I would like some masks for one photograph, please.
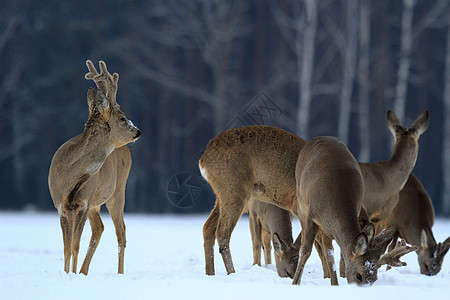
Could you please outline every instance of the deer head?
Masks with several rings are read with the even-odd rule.
[[[99,89],[97,91],[90,87],[87,94],[87,99],[90,115],[85,128],[93,127],[98,128],[99,124],[107,133],[108,138],[113,142],[114,148],[118,148],[136,140],[141,134],[139,130],[131,121],[126,118],[125,114],[121,111],[119,106],[116,101],[117,86],[119,75],[115,72],[112,76],[108,71],[104,62],[99,62],[101,73],[98,73],[92,62],[89,59],[86,64],[90,72],[85,75],[85,79],[92,79],[96,84]]]
[[[301,240],[301,235],[300,233],[295,242],[291,245],[287,242],[282,239],[277,233],[272,234],[272,238],[274,249],[277,272],[280,277],[288,277],[293,278],[298,263],[299,255]]]
[[[401,142],[406,142],[410,143],[412,142],[417,143],[418,140],[421,134],[425,132],[428,126],[429,120],[429,113],[430,112],[426,111],[419,116],[413,123],[410,128],[406,128],[402,126],[402,124],[396,115],[391,109],[387,113],[387,125],[395,139],[395,143],[396,145]]]
[[[418,258],[420,269],[421,274],[424,274],[430,276],[436,275],[441,269],[444,258],[449,249],[450,245],[450,237],[446,239],[443,243],[439,243],[437,244],[433,236],[431,235],[422,228],[420,241],[421,243],[421,247],[418,251]]]
[[[354,240],[351,253],[345,263],[347,281],[350,283],[355,283],[359,285],[372,284],[377,280],[377,272],[380,267],[385,264],[395,267],[407,265],[403,262],[400,262],[399,258],[408,253],[417,250],[417,247],[408,247],[404,241],[400,244],[392,251],[387,254],[384,254],[395,232],[395,228],[389,228],[384,230],[378,235],[374,237],[373,235],[375,231],[373,225],[369,224],[363,230]]]

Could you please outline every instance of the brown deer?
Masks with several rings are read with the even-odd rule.
[[[363,203],[371,222],[377,223],[379,221],[388,217],[392,212],[398,201],[398,194],[405,184],[416,163],[419,145],[418,142],[420,135],[425,132],[428,126],[429,118],[429,112],[425,111],[414,121],[410,128],[403,127],[400,121],[393,111],[389,110],[387,113],[387,126],[395,138],[392,156],[389,161],[384,161],[373,163],[359,163],[364,180],[365,192]]]
[[[345,263],[345,274],[349,283],[366,284],[372,284],[377,278],[377,270],[384,263],[395,265],[392,261],[397,261],[399,256],[403,255],[413,250],[400,247],[394,252],[382,257],[394,233],[394,229],[387,229],[374,237],[374,225],[369,223],[364,228],[360,228],[360,217],[364,192],[364,181],[357,162],[345,145],[336,138],[330,137],[317,137],[310,140],[302,149],[299,154],[295,172],[296,180],[298,207],[302,229],[301,255],[294,278],[293,284],[300,284],[305,264],[311,253],[317,234],[321,231],[322,245],[326,249],[330,249],[331,239],[335,239],[341,250]],[[331,276],[331,284],[337,285],[338,283],[335,270],[327,270]]]
[[[210,141],[199,162],[199,168],[204,178],[208,181],[216,195],[216,203],[211,213],[203,227],[206,275],[214,275],[214,245],[216,239],[228,274],[235,272],[229,247],[231,234],[235,226],[250,200],[258,200],[276,205],[292,212],[296,215],[295,174],[295,166],[298,154],[306,141],[284,130],[269,126],[244,126],[244,127],[227,130]]]
[[[430,197],[419,180],[414,174],[411,173],[406,184],[399,194],[399,200],[391,215],[377,224],[376,231],[380,231],[388,227],[394,226],[397,230],[394,235],[393,241],[388,250],[392,250],[398,237],[404,239],[409,243],[418,247],[418,260],[421,274],[432,276],[437,274],[441,269],[445,254],[448,252],[450,245],[450,237],[446,239],[443,243],[437,243],[432,232],[432,228],[434,221],[434,209]]]
[[[275,205],[291,212],[301,220],[296,196],[295,169],[299,152],[306,142],[302,139],[284,130],[269,126],[244,126],[244,127],[227,130],[210,141],[199,162],[199,166],[202,176],[208,181],[216,195],[216,203],[211,213],[203,227],[205,259],[205,270],[207,275],[214,275],[214,245],[216,239],[228,274],[235,272],[229,247],[231,234],[242,213],[247,209],[250,200],[258,200]],[[328,243],[323,245],[322,249],[328,253],[331,246],[331,240],[323,239]],[[331,265],[335,262],[330,256],[327,261],[328,269],[332,269]]]
[[[116,101],[116,97],[119,75],[115,72],[112,76],[108,71],[104,62],[99,62],[101,73],[98,73],[92,62],[88,60],[86,64],[89,70],[85,77],[94,81],[99,89],[88,88],[87,99],[89,107],[89,117],[82,134],[76,136],[64,143],[54,154],[50,167],[48,180],[49,188],[53,202],[59,213],[63,236],[64,252],[64,270],[68,274],[70,266],[70,261],[72,257],[72,272],[77,273],[77,261],[82,231],[88,217],[92,230],[92,235],[87,253],[80,272],[87,275],[90,263],[104,229],[99,213],[101,205],[105,204],[112,218],[116,231],[118,243],[118,273],[124,273],[124,252],[126,244],[125,226],[123,216],[125,196],[125,188],[131,164],[131,156],[127,144],[137,140],[142,133],[124,115]]]
[[[301,236],[300,234],[294,243],[292,233],[292,220],[294,217],[289,211],[282,209],[274,205],[256,200],[251,201],[249,212],[249,223],[252,240],[254,263],[261,266],[261,245],[264,251],[265,265],[271,264],[271,240],[273,241],[276,267],[279,277],[288,277],[293,278],[296,268],[298,262]]]

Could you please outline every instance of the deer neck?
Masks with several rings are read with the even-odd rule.
[[[402,189],[406,182],[415,165],[417,159],[418,149],[418,143],[411,140],[401,140],[395,144],[391,158],[389,161],[385,162],[385,182],[389,182],[394,189],[398,192]]]
[[[346,224],[339,224],[342,226],[335,226],[336,232],[334,237],[336,241],[340,248],[345,260],[352,256],[352,252],[353,244],[356,238],[361,232],[357,219],[352,222],[346,222]],[[343,220],[341,218],[341,223]]]
[[[106,121],[95,119],[90,119],[86,125],[80,142],[78,146],[78,152],[77,159],[80,167],[80,171],[90,174],[95,174],[100,169],[107,158],[114,150],[114,145],[109,138],[110,128]]]

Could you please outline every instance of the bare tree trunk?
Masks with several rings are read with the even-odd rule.
[[[370,86],[369,71],[370,61],[369,55],[370,47],[370,2],[367,0],[362,0],[360,3],[360,29],[359,33],[360,37],[359,42],[360,48],[358,73],[359,91],[358,100],[359,98],[359,112],[358,116],[359,122],[359,133],[360,149],[358,157],[358,161],[363,162],[370,162],[370,112],[369,114],[370,108],[369,94]]]
[[[296,133],[301,137],[305,139],[309,139],[309,117],[312,98],[312,85],[313,69],[315,50],[315,38],[317,27],[317,2],[314,0],[305,0],[306,14],[306,24],[303,35],[301,34],[302,30],[300,20],[298,21],[297,36],[295,47],[297,51],[297,61],[299,76],[298,92],[299,96],[297,110],[297,128]]]
[[[400,59],[399,66],[397,74],[397,84],[395,94],[394,110],[400,120],[404,121],[405,114],[406,108],[406,101],[408,82],[410,63],[410,56],[412,44],[413,9],[414,11],[415,0],[403,0],[403,12],[401,24],[401,42]]]
[[[448,19],[447,40],[445,62],[445,75],[444,100],[444,109],[443,148],[443,152],[442,154],[444,162],[444,167],[443,173],[444,181],[444,191],[442,196],[443,206],[443,213],[446,215],[450,214],[450,13]]]
[[[358,4],[357,0],[349,0],[346,2],[347,8],[347,19],[346,32],[347,36],[346,40],[346,44],[343,69],[343,81],[340,96],[340,109],[338,125],[338,135],[344,144],[348,144],[349,138],[349,128],[351,112],[351,99],[354,83],[357,59],[357,42],[358,36],[357,32],[358,24]]]

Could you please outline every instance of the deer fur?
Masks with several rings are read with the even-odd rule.
[[[131,164],[131,156],[127,144],[136,140],[141,134],[138,128],[129,121],[121,110],[116,101],[118,74],[109,74],[103,61],[100,61],[100,75],[96,70],[91,61],[86,62],[90,72],[86,75],[86,79],[93,79],[99,89],[88,88],[87,99],[89,110],[89,116],[83,133],[78,135],[64,143],[54,154],[50,167],[48,180],[49,188],[53,202],[58,211],[63,235],[64,253],[64,269],[67,274],[70,268],[70,261],[72,257],[72,272],[77,273],[77,262],[81,236],[86,221],[88,218],[92,229],[92,235],[87,253],[79,273],[87,275],[90,263],[104,229],[99,213],[101,205],[105,204],[112,218],[116,231],[119,248],[118,255],[118,273],[124,273],[124,252],[126,244],[126,236],[123,215],[125,196],[125,188]]]
[[[269,126],[244,126],[244,127],[227,130],[210,141],[199,162],[199,166],[201,173],[210,184],[216,196],[216,203],[211,213],[203,227],[206,275],[215,275],[214,262],[214,245],[216,239],[228,274],[235,272],[229,246],[231,234],[238,220],[247,207],[250,200],[258,200],[276,205],[297,215],[297,207],[295,191],[295,166],[298,154],[306,141],[288,132],[278,128]]]
[[[359,218],[361,212],[364,193],[364,183],[360,169],[355,159],[345,145],[336,138],[330,137],[317,137],[310,140],[302,149],[299,154],[295,172],[298,204],[298,208],[302,230],[301,255],[294,278],[293,284],[300,284],[305,265],[311,253],[317,234],[320,229],[323,242],[322,245],[331,244],[331,239],[335,239],[341,250],[345,263],[345,274],[349,283],[366,284],[372,284],[377,278],[378,262],[392,238],[394,230],[389,228],[374,238],[374,227],[370,223],[360,229]],[[338,285],[335,269],[329,271],[331,275],[331,284]]]
[[[417,255],[421,274],[432,276],[438,274],[441,269],[444,258],[450,247],[450,237],[446,239],[443,243],[437,243],[432,232],[432,227],[434,223],[434,209],[430,197],[419,180],[414,174],[411,173],[406,184],[399,194],[399,200],[391,215],[387,218],[377,224],[376,231],[380,231],[388,227],[395,227],[397,230],[394,235],[393,241],[389,247],[389,251],[392,250],[398,237],[406,240],[406,242],[418,247]]]
[[[398,195],[404,186],[416,163],[419,146],[418,142],[420,135],[424,133],[428,127],[429,117],[429,112],[425,111],[414,121],[410,128],[403,127],[400,121],[393,111],[389,110],[387,113],[387,125],[395,139],[394,143],[393,152],[390,160],[373,163],[360,163],[359,165],[364,179],[365,191],[363,202],[371,222],[375,223],[388,217],[392,212],[398,201]]]
[[[298,261],[301,236],[300,234],[294,243],[292,233],[292,224],[293,214],[286,210],[280,208],[274,205],[256,200],[251,201],[249,212],[249,223],[252,240],[253,252],[254,259],[253,264],[261,265],[261,245],[264,251],[265,265],[271,264],[271,242],[273,240],[276,267],[279,277],[288,277],[293,278]]]

